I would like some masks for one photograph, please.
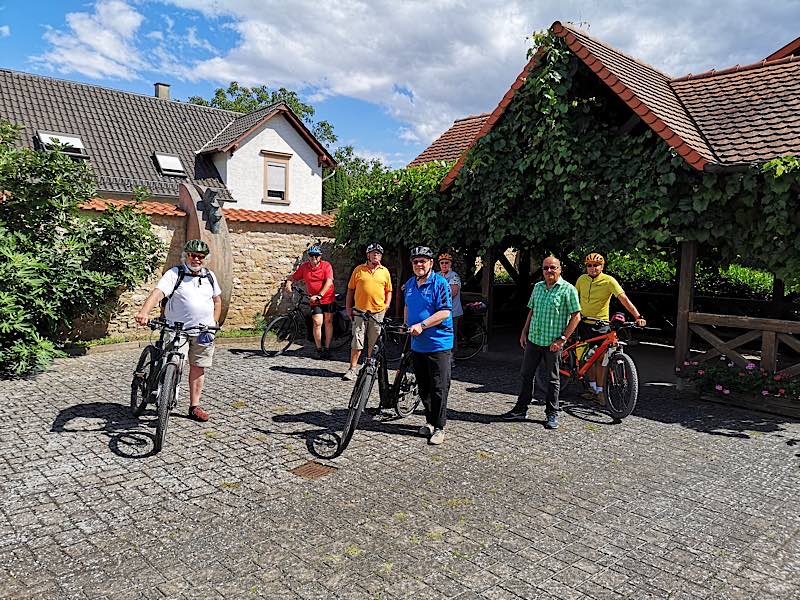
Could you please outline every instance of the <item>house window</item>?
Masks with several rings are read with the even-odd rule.
[[[89,158],[80,136],[73,134],[43,131],[37,131],[37,137],[40,148],[44,150],[51,150],[55,148],[56,144],[61,144],[63,152],[71,157],[82,158]]]
[[[283,204],[290,204],[289,193],[289,164],[291,155],[287,154],[263,151],[261,153],[264,158],[265,163],[264,172],[264,203]]]
[[[181,161],[177,155],[161,153],[155,152],[154,157],[159,169],[163,175],[171,176],[186,177],[186,173]]]

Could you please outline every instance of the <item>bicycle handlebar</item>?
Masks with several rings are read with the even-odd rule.
[[[374,313],[367,311],[361,311],[354,308],[352,312],[376,323],[380,327],[385,328],[393,333],[396,333],[404,335],[408,334],[409,327],[406,324],[394,323],[391,318],[385,317],[383,321],[380,321],[374,317]]]
[[[148,321],[148,327],[154,331],[157,329],[166,329],[172,331],[178,331],[187,332],[196,331],[200,332],[213,331],[219,331],[222,327],[201,324],[187,327],[183,327],[183,322],[176,322],[170,325],[164,317],[160,317]]]

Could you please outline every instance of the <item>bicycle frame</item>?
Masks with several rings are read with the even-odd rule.
[[[367,371],[368,376],[377,373],[380,400],[382,407],[387,400],[399,397],[399,387],[401,383],[401,367],[408,352],[409,340],[406,334],[398,365],[397,375],[394,382],[389,383],[388,362],[386,358],[384,345],[386,333],[385,327],[392,325],[378,321],[368,312],[360,312],[361,316],[378,324],[380,331],[375,343],[370,357],[366,358],[364,367]],[[399,329],[401,333],[405,332],[405,327]]]
[[[616,330],[612,330],[607,333],[591,338],[577,341],[566,348],[562,351],[562,358],[566,358],[579,347],[587,347],[598,341],[604,340],[595,350],[588,360],[577,362],[574,369],[564,368],[560,368],[560,373],[566,376],[579,379],[585,376],[590,369],[601,357],[605,362],[605,357],[608,349],[622,344],[619,339]]]

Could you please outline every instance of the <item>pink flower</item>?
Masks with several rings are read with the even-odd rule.
[[[683,364],[684,366],[688,366],[691,364],[687,361],[684,361]]]
[[[773,378],[773,380],[777,382],[777,381],[781,381],[782,378],[780,374],[776,374]]]
[[[723,392],[723,394],[728,395],[730,394],[730,390],[728,389],[724,389]]]
[[[697,374],[701,376],[704,375],[705,371],[701,369],[697,371]]]
[[[698,361],[692,361],[691,364],[695,366],[699,364]]]
[[[778,395],[783,396],[785,393],[785,389],[781,388],[778,391]]]
[[[749,361],[746,365],[746,369],[749,370],[751,370],[756,368],[756,366],[754,363],[750,362]]]
[[[720,384],[716,384],[715,386],[715,390],[720,391],[724,390],[723,389],[723,386]]]
[[[761,394],[762,396],[766,396],[769,395],[769,391],[767,390],[762,390]]]

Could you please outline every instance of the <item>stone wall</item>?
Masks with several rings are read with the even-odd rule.
[[[304,251],[309,243],[322,240],[323,258],[333,263],[336,292],[345,293],[348,279],[354,265],[343,253],[334,250],[332,230],[325,227],[228,221],[234,265],[233,287],[230,306],[224,325],[226,329],[251,328],[255,323],[255,317],[267,307],[270,315],[286,308],[288,300],[282,292],[283,283],[291,272],[305,260]],[[75,324],[75,336],[79,339],[94,339],[108,336],[134,339],[148,336],[150,331],[135,325],[134,316],[164,272],[179,263],[182,247],[185,242],[185,220],[181,217],[167,217],[155,215],[151,217],[153,230],[168,248],[166,259],[148,281],[144,282],[135,289],[123,293],[110,313],[86,316]],[[153,316],[157,316],[158,310],[153,310]]]

